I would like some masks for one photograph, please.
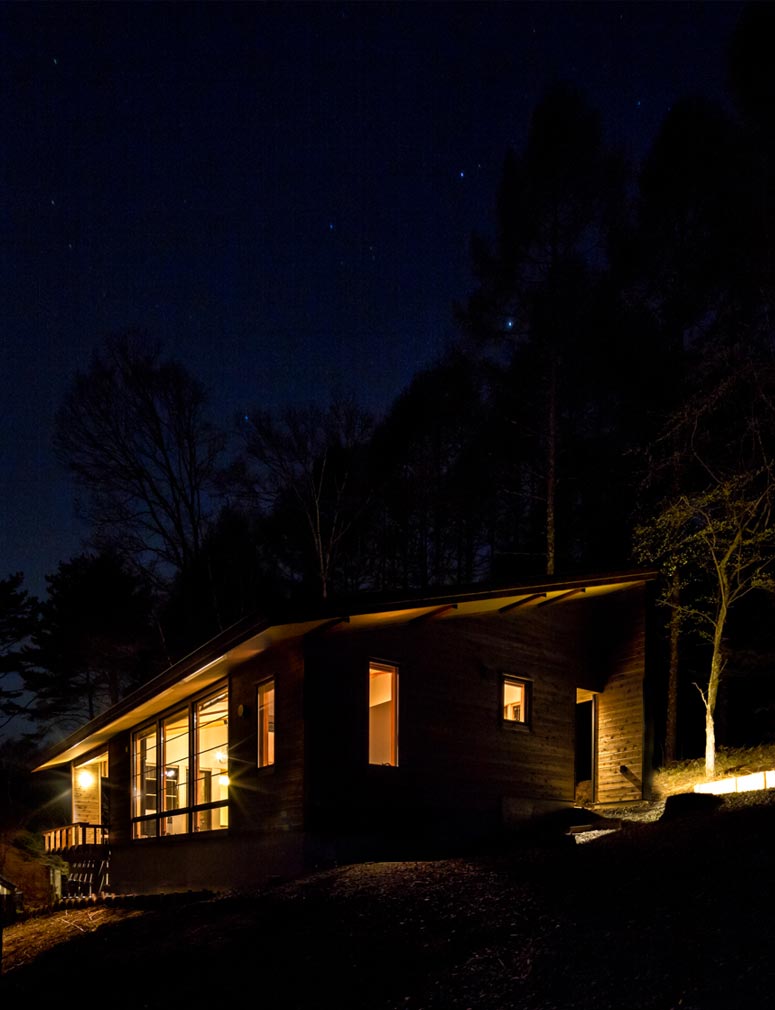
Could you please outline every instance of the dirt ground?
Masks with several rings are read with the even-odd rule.
[[[256,894],[224,895],[180,906],[171,901],[147,909],[100,907],[69,910],[6,930],[7,961],[0,985],[0,1006],[38,1006],[55,995],[57,1008],[82,1007],[85,995],[96,994],[113,1008],[206,1007],[244,999],[249,992],[272,1010],[454,1010],[769,1010],[775,988],[772,845],[775,834],[775,795],[725,801],[722,809],[649,822],[645,815],[582,846],[559,836],[452,859],[370,863],[333,869]]]
[[[3,932],[2,957],[2,969],[5,974],[32,961],[42,953],[85,933],[91,933],[104,926],[142,915],[142,911],[137,909],[113,908],[103,905],[85,909],[70,909],[30,918],[6,927]]]

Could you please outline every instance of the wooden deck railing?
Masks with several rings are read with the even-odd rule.
[[[81,822],[49,830],[43,832],[46,852],[59,853],[84,845],[106,845],[108,841],[108,828],[103,825],[95,825]]]

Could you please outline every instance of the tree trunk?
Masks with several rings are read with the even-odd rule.
[[[712,779],[715,774],[715,728],[713,714],[709,706],[706,703],[705,734],[705,775],[707,779]]]
[[[711,662],[711,669],[707,692],[703,697],[706,711],[705,728],[706,743],[705,752],[705,774],[708,779],[713,778],[715,773],[715,753],[716,749],[714,715],[720,681],[723,669],[722,643],[727,609],[726,603],[722,602],[715,624]]]
[[[548,396],[546,482],[546,575],[555,575],[556,557],[556,518],[555,514],[556,498],[557,420],[557,368],[556,357],[552,353]]]

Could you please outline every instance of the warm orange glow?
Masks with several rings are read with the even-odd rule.
[[[160,794],[161,808],[167,815],[159,822],[162,834],[181,834],[187,831],[187,815],[171,812],[180,810],[188,806],[189,724],[189,714],[186,708],[166,718],[161,725],[162,772],[164,780],[161,784]]]
[[[77,774],[77,783],[80,788],[85,790],[93,788],[96,783],[96,777],[91,771],[86,768],[82,768]]]
[[[223,829],[227,822],[227,807],[229,778],[224,769],[224,765],[228,765],[228,695],[225,690],[196,704],[194,716],[195,732],[195,802],[199,804],[222,803],[222,807],[199,811],[193,822],[196,831]]]
[[[769,770],[741,776],[736,776],[714,781],[695,784],[693,791],[697,793],[707,793],[719,795],[775,788],[775,770]]]
[[[100,824],[103,818],[102,783],[108,777],[108,754],[104,753],[72,768],[72,791],[71,795],[73,823]]]
[[[527,687],[525,682],[508,678],[503,680],[503,720],[520,723],[526,723],[528,718],[527,709]]]
[[[369,764],[394,766],[398,764],[398,667],[386,664],[371,663],[369,669]]]
[[[216,693],[167,716],[160,721],[133,734],[134,761],[132,791],[133,838],[149,838],[222,828],[227,825],[229,743],[228,736],[228,691],[224,688]],[[192,812],[194,805],[207,808]]]
[[[258,685],[258,752],[257,759],[258,767],[265,767],[273,765],[275,760],[275,687],[274,680],[270,680]]]

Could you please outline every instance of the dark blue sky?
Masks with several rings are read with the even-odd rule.
[[[7,3],[0,8],[0,168],[3,187],[0,302],[0,576],[22,569],[32,592],[44,592],[44,575],[78,551],[82,533],[72,513],[73,489],[53,459],[50,447],[52,416],[72,376],[108,334],[144,329],[211,388],[214,419],[227,424],[236,411],[254,404],[272,407],[351,390],[368,408],[383,412],[416,371],[433,360],[454,335],[451,305],[471,288],[467,243],[473,230],[488,232],[499,170],[508,145],[521,147],[532,109],[549,83],[558,78],[578,84],[602,116],[606,136],[638,159],[672,102],[688,94],[723,95],[726,45],[742,6],[729,3],[406,3],[393,4]]]

